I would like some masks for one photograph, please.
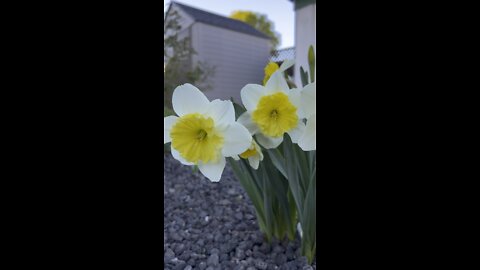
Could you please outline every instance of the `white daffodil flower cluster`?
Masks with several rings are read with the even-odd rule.
[[[169,116],[164,118],[164,143],[171,143],[171,152],[173,157],[185,165],[197,165],[201,173],[213,182],[219,181],[225,166],[225,157],[248,159],[250,166],[256,170],[264,157],[260,146],[266,149],[277,148],[282,142],[286,132],[294,143],[298,144],[304,151],[316,150],[316,83],[311,83],[302,88],[296,88],[290,89],[284,77],[283,72],[293,65],[293,61],[287,61],[271,75],[265,85],[248,84],[241,91],[241,99],[246,110],[236,121],[234,107],[231,101],[214,100],[210,102],[202,92],[193,85],[185,84],[177,87],[174,91],[172,101],[174,112],[179,116]]]

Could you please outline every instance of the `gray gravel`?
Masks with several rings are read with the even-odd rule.
[[[172,158],[170,154],[166,154],[164,160],[164,269],[187,270],[195,269],[218,270],[232,269],[236,270],[307,269],[316,269],[316,263],[309,267],[305,257],[299,257],[300,247],[298,238],[293,242],[275,242],[267,244],[257,226],[254,209],[242,187],[235,178],[231,169],[227,166],[220,182],[216,183],[211,182],[199,173],[192,173],[192,167],[182,165]]]

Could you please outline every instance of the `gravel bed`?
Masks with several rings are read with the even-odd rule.
[[[298,269],[307,270],[316,269],[316,264],[308,265],[306,258],[299,256],[300,248],[298,236],[296,241],[290,243],[280,242],[267,243],[257,226],[254,208],[240,184],[235,178],[231,169],[228,164],[219,183],[213,183],[199,173],[193,173],[191,166],[184,166],[172,158],[170,154],[166,154],[164,158],[164,269],[185,270],[197,269],[216,270],[232,269],[236,270],[275,269]]]

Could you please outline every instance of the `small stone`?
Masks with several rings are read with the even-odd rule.
[[[199,269],[202,270],[206,269],[207,268],[207,264],[204,262],[200,262],[198,266]]]
[[[245,270],[245,267],[243,265],[239,264],[237,265],[232,269],[235,270]]]
[[[240,211],[239,213],[237,213],[233,216],[238,220],[242,220],[243,219],[243,215]]]
[[[246,269],[248,270],[257,270],[255,267],[251,266]]]
[[[174,268],[174,270],[182,270],[187,266],[185,262],[183,261],[179,262]]]
[[[191,251],[187,250],[186,251],[182,253],[179,257],[179,259],[184,260],[182,261],[187,261],[189,260],[191,255]]]
[[[228,205],[232,203],[230,201],[226,199],[223,199],[218,202],[220,205]]]
[[[192,270],[192,266],[188,265],[183,269],[186,270]]]
[[[165,262],[169,262],[170,261],[175,257],[175,252],[174,254],[173,250],[169,249],[167,249],[164,255],[164,258]]]
[[[196,265],[195,260],[196,259],[191,257],[187,262],[188,265]]]
[[[184,237],[180,236],[181,235],[177,233],[173,233],[171,237],[172,239],[177,241],[179,242],[183,240],[183,238]]]
[[[225,262],[223,261],[228,261],[228,255],[224,253],[222,254],[221,254],[219,259],[221,260],[219,261]]]
[[[259,249],[265,254],[266,254],[270,253],[271,249],[271,246],[269,244],[265,243],[263,243],[260,247]]]
[[[249,244],[245,241],[242,241],[238,246],[238,248],[243,249],[247,249],[248,245]]]
[[[259,260],[258,259],[255,263],[255,265],[258,269],[265,270],[267,269],[268,265],[268,264],[263,261]]]
[[[212,254],[207,260],[207,265],[212,266],[217,266],[219,263],[219,258],[218,254]]]
[[[240,260],[244,259],[246,254],[242,249],[237,248],[235,253],[235,257],[239,259]]]
[[[275,264],[280,265],[282,265],[286,263],[287,261],[287,257],[283,254],[277,254],[277,256],[275,258]]]
[[[313,270],[312,266],[308,265],[307,265],[303,267],[302,270]]]
[[[221,233],[217,233],[215,236],[214,241],[219,242],[223,242],[222,239],[223,239],[223,235]]]
[[[185,245],[183,244],[179,244],[175,249],[175,253],[177,254],[181,254],[184,250],[185,249]]]
[[[262,252],[258,251],[254,251],[253,253],[253,257],[258,258],[262,258],[262,260],[265,256]]]
[[[284,248],[282,246],[278,245],[274,247],[273,250],[274,253],[284,253]]]
[[[297,258],[297,262],[301,265],[303,266],[304,265],[308,265],[308,261],[306,257],[304,256]]]

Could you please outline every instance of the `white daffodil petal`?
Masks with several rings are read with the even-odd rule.
[[[240,158],[238,155],[235,155],[230,157],[234,158],[233,159],[237,161],[241,159]]]
[[[264,136],[263,134],[259,133],[256,135],[257,142],[265,148],[268,149],[270,149],[278,147],[283,141],[283,137],[280,137],[276,138]]]
[[[302,89],[301,94],[301,107],[302,107],[305,114],[303,117],[308,118],[314,114],[316,114],[316,83],[314,82],[310,84],[309,84]]]
[[[305,115],[301,101],[301,90],[296,88],[292,88],[294,89],[289,90],[288,95],[290,101],[297,109],[297,115],[299,119],[301,119],[305,118]]]
[[[176,122],[178,118],[177,116],[169,116],[164,118],[164,144],[170,142],[171,142],[170,132],[171,128]]]
[[[286,71],[287,69],[294,65],[295,61],[291,59],[288,59],[284,61],[279,68],[282,72]]]
[[[311,151],[316,150],[316,115],[314,115],[308,119],[307,122],[304,134],[303,134],[298,143],[302,150],[307,151]]]
[[[247,129],[242,125],[236,122],[229,125],[223,134],[224,138],[224,145],[222,151],[222,156],[229,156],[238,155],[246,151],[251,145],[252,137]]]
[[[287,83],[283,75],[283,71],[278,70],[277,71],[273,73],[269,80],[267,82],[265,86],[266,90],[266,93],[271,94],[277,92],[283,92],[287,94],[289,90],[288,84]]]
[[[252,121],[250,113],[246,112],[245,112],[238,118],[237,122],[241,124],[248,129],[248,130],[252,135],[258,132],[259,130],[258,126]]]
[[[199,164],[198,167],[201,173],[211,181],[216,182],[220,181],[221,177],[222,174],[225,167],[226,162],[224,157],[221,157],[218,163]]]
[[[194,163],[189,162],[182,157],[181,156],[179,152],[172,147],[171,148],[171,153],[173,157],[184,165],[194,165]]]
[[[262,96],[266,94],[265,88],[263,86],[254,84],[247,84],[246,86],[241,89],[241,99],[243,104],[247,110],[248,111],[252,111],[256,109],[259,100]]]
[[[249,157],[248,160],[251,167],[256,170],[258,169],[260,161],[258,156],[256,154],[255,156]]]
[[[225,127],[230,124],[235,122],[235,113],[233,105],[231,101],[224,101],[216,99],[211,102],[210,103],[207,110],[204,114],[210,116],[214,121],[216,126]]]
[[[306,128],[304,123],[302,122],[304,121],[299,121],[298,126],[293,129],[287,132],[289,135],[293,143],[298,143],[299,139],[304,135],[305,131]]]
[[[186,114],[195,113],[204,113],[208,107],[210,103],[206,97],[199,89],[194,86],[190,84],[184,84],[176,88],[173,93],[172,100],[173,109],[177,115],[181,117]]]

